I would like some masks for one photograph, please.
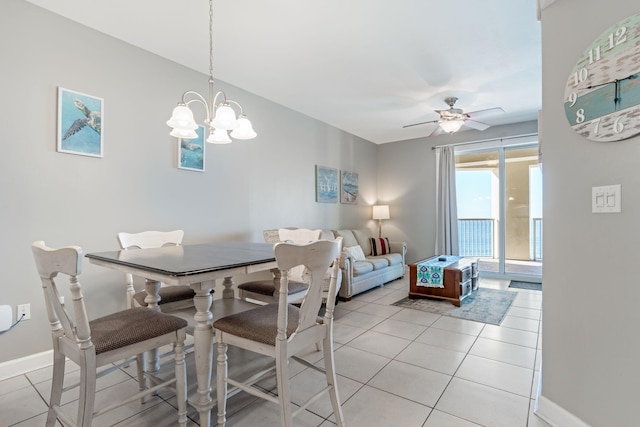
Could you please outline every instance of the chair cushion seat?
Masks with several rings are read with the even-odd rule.
[[[275,291],[275,286],[273,280],[263,280],[261,281],[254,281],[248,282],[238,285],[238,288],[247,291],[263,295],[272,296]],[[290,281],[288,284],[288,294],[290,295],[306,291],[308,287],[306,284],[300,282]]]
[[[188,325],[186,320],[143,307],[138,307],[118,312],[90,321],[91,338],[97,354],[117,349],[182,329]]]
[[[162,286],[159,291],[160,300],[159,305],[172,302],[181,301],[189,299],[193,299],[195,295],[195,291],[188,286]],[[147,307],[149,305],[144,301],[147,295],[146,289],[136,293],[133,297],[138,304],[143,307]]]
[[[273,303],[239,313],[221,318],[213,323],[213,328],[236,336],[269,345],[274,347],[277,334],[278,303]],[[288,313],[287,338],[295,331],[298,326],[300,308],[288,303]]]

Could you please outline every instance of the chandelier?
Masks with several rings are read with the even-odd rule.
[[[194,119],[193,113],[188,104],[198,102],[205,106],[206,112],[205,124],[209,129],[209,135],[206,142],[217,144],[225,144],[233,142],[230,137],[243,140],[256,138],[257,134],[253,129],[251,123],[244,114],[242,106],[237,102],[227,98],[223,91],[219,91],[214,94],[213,82],[213,0],[209,0],[209,100],[197,92],[189,90],[183,93],[181,101],[174,109],[171,118],[167,121],[167,125],[172,128],[170,135],[181,139],[194,139],[198,136],[195,130],[198,126]],[[233,106],[240,111],[237,116]]]

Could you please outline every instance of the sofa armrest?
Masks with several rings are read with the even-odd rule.
[[[353,267],[354,259],[347,251],[343,249],[340,256],[339,263],[340,271],[341,269],[342,283],[339,293],[339,296],[346,298],[350,298],[352,293],[353,273]]]
[[[391,242],[390,240],[389,244],[391,253],[398,253],[402,255],[402,261],[403,265],[406,265],[405,257],[406,257],[407,246],[405,242]]]

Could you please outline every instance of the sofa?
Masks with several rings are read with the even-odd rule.
[[[343,238],[343,248],[340,260],[340,266],[342,274],[342,284],[338,295],[341,300],[349,300],[355,295],[404,276],[405,266],[406,246],[405,242],[392,242],[385,238],[380,239],[375,237],[369,228],[351,229],[333,230],[334,236]]]

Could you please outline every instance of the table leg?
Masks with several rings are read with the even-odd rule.
[[[222,284],[224,288],[222,294],[222,298],[225,299],[231,299],[235,298],[235,296],[233,288],[234,283],[232,277],[225,277]]]
[[[148,308],[153,310],[160,311],[159,303],[160,299],[159,292],[161,285],[160,281],[149,279],[145,279],[145,287],[147,294],[144,301],[148,304]],[[147,372],[156,372],[160,370],[159,361],[159,353],[158,349],[152,349],[147,354]]]
[[[211,384],[213,361],[213,346],[212,323],[213,316],[211,310],[212,301],[213,299],[210,291],[215,285],[215,281],[206,281],[208,282],[196,283],[190,285],[196,293],[194,300],[194,304],[197,311],[194,317],[196,323],[194,331],[194,347],[197,381],[198,385],[196,398],[190,402],[196,409],[199,413],[201,427],[207,427],[211,426],[211,411],[214,405],[214,402],[211,396]]]

